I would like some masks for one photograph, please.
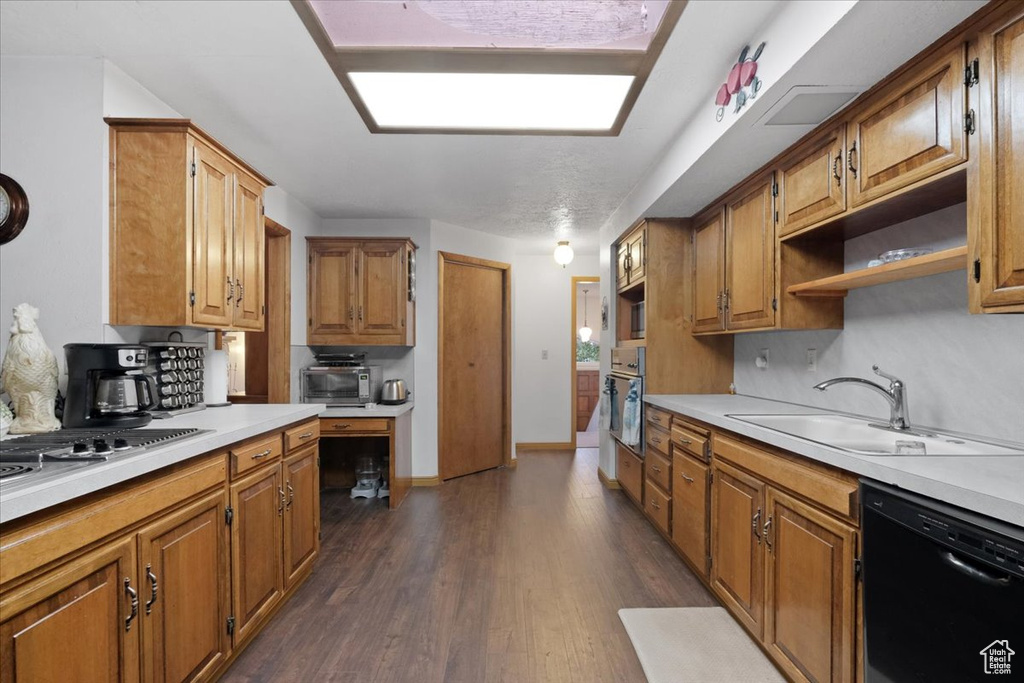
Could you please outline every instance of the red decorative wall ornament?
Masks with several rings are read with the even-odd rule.
[[[753,56],[748,59],[749,45],[744,46],[735,65],[731,69],[725,82],[719,89],[716,96],[715,103],[718,108],[716,112],[716,120],[720,121],[724,118],[725,110],[735,96],[736,101],[734,113],[738,113],[748,100],[755,98],[761,87],[762,82],[757,76],[758,60],[765,46],[763,41],[755,51]]]

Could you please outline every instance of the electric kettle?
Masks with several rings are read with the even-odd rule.
[[[409,393],[404,380],[398,379],[390,379],[384,381],[382,386],[380,403],[386,405],[395,405],[405,403],[409,397]]]

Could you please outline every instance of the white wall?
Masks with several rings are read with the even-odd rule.
[[[575,360],[571,355],[571,341],[575,331],[571,315],[572,276],[599,276],[598,255],[578,255],[564,268],[555,263],[551,254],[517,256],[514,263],[514,318],[515,336],[513,370],[513,443],[537,443],[568,442],[572,437],[575,421],[572,412],[571,380],[570,373]],[[590,306],[590,322],[593,329],[600,330],[600,304]],[[594,300],[599,296],[597,283],[591,286]],[[582,317],[582,301],[578,307]],[[547,359],[541,357],[546,349]]]
[[[887,384],[871,372],[873,363],[907,382],[911,423],[1024,442],[1024,315],[968,315],[967,310],[967,284],[964,270],[929,277],[850,291],[845,304],[845,325],[843,331],[799,331],[735,335],[735,384],[741,393],[888,419],[889,409],[882,396],[855,386],[836,386],[823,393],[811,389],[814,384],[836,376],[856,376]],[[966,208],[961,204],[846,242],[846,271],[858,269],[882,251],[909,246],[930,246],[937,250],[966,243]],[[770,364],[767,370],[756,370],[753,362],[760,348],[770,349]],[[817,371],[806,370],[805,354],[808,347],[818,350]]]

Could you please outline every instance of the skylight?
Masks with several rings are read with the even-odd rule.
[[[686,2],[681,0],[291,0],[294,7],[371,133],[410,133],[618,135]]]

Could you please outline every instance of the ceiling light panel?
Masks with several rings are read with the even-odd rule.
[[[633,80],[632,76],[606,75],[427,73],[356,72],[348,75],[379,128],[422,129],[566,130],[597,131],[611,129]]]

